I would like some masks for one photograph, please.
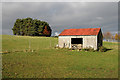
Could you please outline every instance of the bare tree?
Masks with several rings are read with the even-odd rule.
[[[112,34],[109,32],[107,32],[103,34],[103,36],[108,42],[111,38],[112,40]]]

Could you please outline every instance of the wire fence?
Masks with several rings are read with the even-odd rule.
[[[2,51],[6,52],[4,51],[7,51],[5,50],[15,52],[20,51],[24,51],[29,49],[32,50],[48,49],[52,49],[57,45],[58,39],[59,38],[49,37],[37,37],[23,36],[3,36],[3,43],[2,41],[3,45],[2,44],[3,48]]]

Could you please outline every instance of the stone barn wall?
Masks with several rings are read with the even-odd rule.
[[[92,35],[88,36],[84,35],[86,36],[59,36],[58,44],[60,48],[71,48],[71,38],[83,38],[83,48],[90,47],[94,48],[95,51],[97,48],[97,35]]]

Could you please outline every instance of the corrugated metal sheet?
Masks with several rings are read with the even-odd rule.
[[[98,35],[98,34],[101,29],[102,28],[82,28],[80,29],[66,29],[58,35],[60,36],[64,36],[75,35]]]

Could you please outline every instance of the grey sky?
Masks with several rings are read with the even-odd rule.
[[[2,3],[2,28],[3,34],[8,34],[12,35],[12,30],[11,30],[13,26],[16,19],[19,18],[23,18],[30,17],[34,19],[39,19],[45,21],[47,21],[50,25],[52,29],[53,33],[51,34],[54,35],[56,31],[57,32],[59,33],[65,29],[74,28],[88,28],[101,27],[103,32],[109,31],[112,33],[116,33],[118,30],[118,3],[116,2],[13,2],[15,3],[9,2],[4,2],[6,3]]]

